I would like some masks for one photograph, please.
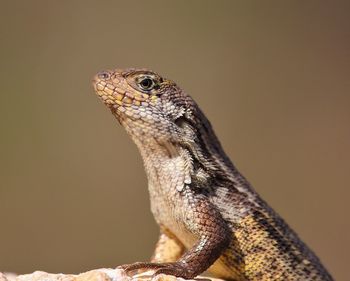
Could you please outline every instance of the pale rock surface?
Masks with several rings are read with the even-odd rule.
[[[152,277],[152,272],[148,272],[132,276],[132,277],[126,275],[122,269],[108,269],[104,268],[90,271],[76,275],[70,274],[55,274],[39,271],[30,274],[18,275],[11,273],[0,273],[0,281],[184,281],[185,279],[175,277],[175,276],[161,274],[153,278]],[[204,277],[198,277],[194,280],[199,281],[224,281],[219,279]]]

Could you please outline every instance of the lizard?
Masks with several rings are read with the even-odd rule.
[[[148,182],[151,210],[160,228],[160,236],[150,262],[138,262],[121,266],[128,274],[137,271],[154,270],[154,275],[165,274],[190,279],[206,271],[217,277],[227,280],[334,280],[314,253],[287,224],[258,194],[225,153],[210,123],[195,101],[174,82],[146,69],[130,69],[103,70],[94,76],[93,85],[95,92],[129,134],[139,150],[143,160]]]

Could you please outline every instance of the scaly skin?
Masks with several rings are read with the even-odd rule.
[[[185,93],[173,82],[163,78],[153,72],[142,69],[128,69],[101,72],[94,77],[94,87],[97,94],[105,103],[136,144],[142,156],[147,174],[152,213],[160,227],[161,235],[151,262],[142,262],[123,266],[126,271],[154,269],[156,274],[165,273],[188,279],[193,278],[207,269],[215,276],[229,280],[333,280],[315,255],[298,237],[295,233],[258,195],[225,154],[209,122],[192,98]]]

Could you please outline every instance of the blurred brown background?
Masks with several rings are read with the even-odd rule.
[[[227,152],[260,193],[288,222],[317,253],[337,280],[348,280],[350,243],[349,197],[350,85],[349,80],[350,36],[349,2],[328,1],[54,1],[1,1],[0,20],[0,79],[1,83],[0,108],[0,270],[24,273],[40,269],[52,272],[79,272],[100,267],[112,267],[124,263],[149,259],[158,234],[158,229],[150,212],[145,175],[137,149],[113,117],[93,93],[90,80],[95,73],[106,68],[125,67],[148,67],[174,80],[196,99],[211,121]]]

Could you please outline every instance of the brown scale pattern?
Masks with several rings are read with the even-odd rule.
[[[152,212],[160,227],[161,233],[151,262],[142,262],[121,266],[128,271],[154,269],[156,274],[165,273],[189,279],[194,277],[208,269],[213,275],[229,280],[333,280],[330,275],[313,252],[307,247],[289,227],[259,196],[231,162],[223,150],[208,120],[190,96],[185,93],[173,82],[145,69],[112,70],[96,74],[93,84],[95,91],[135,142],[142,156],[147,176]]]

